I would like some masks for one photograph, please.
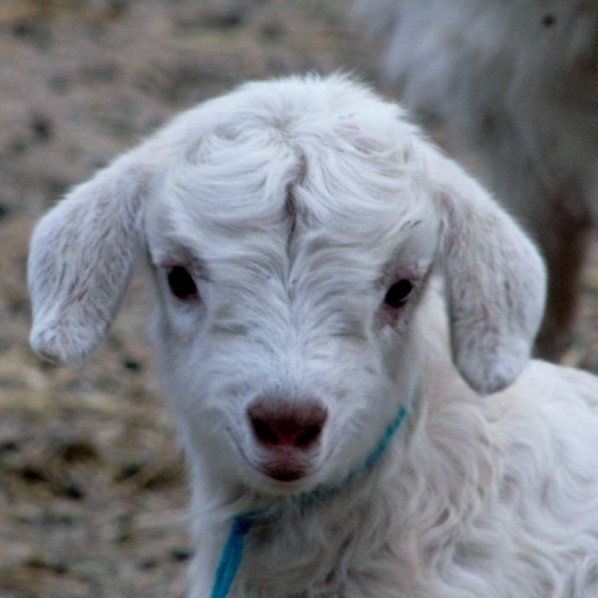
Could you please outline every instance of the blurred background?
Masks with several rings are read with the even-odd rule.
[[[64,368],[45,363],[33,355],[27,344],[30,317],[25,278],[28,237],[34,223],[69,187],[84,180],[119,153],[132,146],[176,112],[206,98],[221,94],[244,80],[296,73],[347,71],[397,99],[401,93],[378,77],[384,38],[368,39],[348,18],[352,0],[171,0],[0,0],[0,598],[145,597],[181,596],[184,586],[184,570],[190,557],[185,508],[187,497],[184,470],[169,416],[152,371],[145,324],[150,304],[143,277],[135,278],[124,306],[103,348],[81,368]],[[592,258],[584,270],[581,313],[575,344],[564,361],[598,371],[598,253],[593,242]]]

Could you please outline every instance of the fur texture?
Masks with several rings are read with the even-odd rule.
[[[402,108],[339,76],[253,83],[183,114],[142,145],[72,192],[39,223],[30,246],[29,279],[35,311],[31,342],[40,354],[68,361],[80,360],[100,342],[125,288],[136,248],[145,250],[157,292],[153,330],[158,366],[188,458],[193,494],[191,518],[197,551],[189,572],[189,596],[203,598],[210,594],[218,559],[234,514],[272,507],[273,518],[253,525],[231,596],[238,597],[376,597],[589,597],[598,593],[598,381],[590,375],[528,360],[544,304],[544,270],[536,250],[516,225],[478,184],[439,152],[406,118]],[[298,508],[297,496],[340,482],[366,458],[403,405],[410,413],[384,458],[366,478],[308,509]],[[250,419],[256,411],[289,424],[288,415],[327,414],[313,443],[280,447]],[[400,282],[400,299],[388,291]],[[294,479],[279,479],[278,472],[295,474]]]
[[[480,0],[356,0],[355,17],[374,33],[390,28],[390,40],[384,63],[385,75],[402,86],[407,104],[444,122],[451,144],[476,154],[484,176],[503,204],[516,216],[538,242],[549,266],[549,298],[546,316],[538,344],[541,355],[556,359],[569,345],[576,312],[579,278],[595,216],[598,193],[595,174],[598,166],[598,3],[593,0],[503,0],[496,2]]]

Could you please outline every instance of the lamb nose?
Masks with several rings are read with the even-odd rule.
[[[254,435],[258,442],[263,446],[269,448],[279,448],[286,447],[306,450],[313,447],[319,441],[327,416],[327,410],[316,402],[293,404],[285,403],[278,400],[265,399],[254,402],[248,409],[248,414]]]

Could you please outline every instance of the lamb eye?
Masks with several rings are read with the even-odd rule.
[[[407,279],[403,279],[392,285],[388,290],[384,298],[384,302],[388,307],[398,308],[405,304],[413,288],[413,283]]]
[[[167,278],[170,290],[174,296],[181,300],[187,300],[195,298],[198,293],[197,287],[193,279],[187,270],[181,266],[175,266],[167,270]]]

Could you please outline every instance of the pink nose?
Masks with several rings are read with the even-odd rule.
[[[327,416],[327,410],[316,401],[291,403],[286,401],[269,398],[265,398],[256,401],[248,408],[248,414],[254,435],[259,444],[267,448],[290,448],[307,450],[316,445],[321,435]]]

